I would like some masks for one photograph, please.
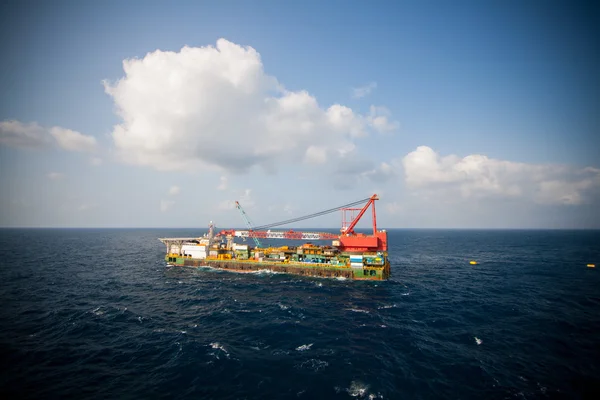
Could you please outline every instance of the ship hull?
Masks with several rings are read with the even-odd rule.
[[[253,260],[229,260],[197,259],[185,257],[172,257],[166,256],[165,261],[174,266],[199,267],[207,267],[234,272],[245,273],[269,270],[274,272],[305,276],[358,280],[375,280],[379,281],[388,279],[390,275],[390,266],[388,260],[383,266],[373,267],[354,268],[342,266],[334,266],[325,264],[307,263],[257,261]]]

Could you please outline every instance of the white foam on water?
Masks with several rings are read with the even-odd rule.
[[[482,344],[482,340],[476,337],[474,337],[475,341],[477,345],[481,345]]]
[[[220,271],[220,270],[209,265],[200,265],[202,266],[198,266],[197,269],[200,269],[213,271],[217,272]]]
[[[302,345],[296,348],[297,351],[304,351],[310,349],[312,347],[313,343],[306,345]]]
[[[106,312],[103,310],[101,310],[101,307],[99,307],[95,309],[91,312],[94,314],[98,316],[102,315]]]
[[[363,398],[367,398],[370,400],[381,399],[385,399],[381,393],[369,393],[368,390],[370,385],[357,381],[352,381],[349,388],[346,388],[345,391],[352,397]],[[337,393],[341,393],[341,388],[336,386],[334,389]]]
[[[371,312],[367,310],[365,310],[352,308],[350,309],[346,309],[353,312],[365,313],[368,314]]]
[[[400,294],[403,296],[407,296],[410,295],[410,292],[408,292]]]
[[[368,384],[365,384],[361,382],[356,381],[352,381],[349,388],[346,389],[346,390],[350,396],[355,397],[364,397],[367,393],[369,386]]]
[[[289,306],[284,305],[280,303],[277,303],[281,310],[285,310],[289,309]]]
[[[274,271],[270,269],[262,269],[255,271],[250,271],[246,273],[253,274],[260,274],[258,275],[267,274],[283,274],[285,273],[281,272]]]
[[[219,350],[225,353],[226,357],[229,357],[229,353],[228,352],[222,345],[217,342],[213,342],[215,343],[210,343],[210,346],[214,349]]]
[[[329,364],[325,361],[316,359],[310,359],[294,366],[299,369],[308,369],[317,372],[321,370],[326,368]]]

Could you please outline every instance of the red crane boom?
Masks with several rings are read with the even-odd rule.
[[[217,236],[228,236],[271,239],[312,240],[333,240],[332,246],[339,248],[341,251],[352,252],[387,251],[387,233],[385,230],[377,231],[375,201],[380,199],[375,193],[368,200],[367,204],[360,209],[356,208],[340,208],[328,210],[326,212],[341,210],[343,214],[342,226],[340,235],[330,233],[316,232],[281,231],[261,230],[248,230],[244,231],[228,230],[221,231]],[[372,207],[372,219],[373,235],[367,235],[360,233],[356,233],[354,229],[369,207]],[[360,211],[356,217],[351,216],[347,220],[347,212]],[[267,226],[275,226],[280,224],[271,224]],[[323,213],[317,213],[314,215],[323,215]]]

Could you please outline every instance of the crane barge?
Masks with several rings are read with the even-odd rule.
[[[246,222],[247,230],[222,230],[216,234],[214,224],[210,221],[208,234],[197,238],[159,238],[168,248],[164,259],[169,265],[197,267],[206,266],[236,272],[253,272],[263,270],[309,276],[353,279],[358,280],[387,280],[390,275],[390,265],[388,255],[387,231],[377,229],[375,201],[380,199],[375,193],[369,198],[306,216],[252,228],[247,215],[236,200],[236,207]],[[327,214],[336,211],[342,211],[342,226],[339,234],[324,232],[305,232],[289,230],[270,230],[272,228]],[[370,207],[372,211],[372,233],[361,233],[355,232],[356,225]],[[303,241],[303,244],[295,246],[263,247],[259,239],[277,239]],[[256,246],[235,243],[235,238],[252,239]],[[312,242],[330,240],[332,245],[317,245]],[[367,202],[362,208],[352,207]]]

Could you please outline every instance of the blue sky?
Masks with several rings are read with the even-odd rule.
[[[600,191],[599,136],[600,85],[599,6],[586,2],[549,1],[301,2],[56,2],[12,2],[2,5],[0,86],[2,90],[0,144],[0,226],[203,226],[212,218],[221,226],[242,225],[231,201],[239,199],[255,222],[260,224],[316,211],[379,193],[378,220],[385,227],[600,228],[598,205]],[[309,226],[336,227],[338,215],[305,223]],[[132,70],[124,71],[123,60],[131,60]],[[240,73],[239,65],[254,66]]]

